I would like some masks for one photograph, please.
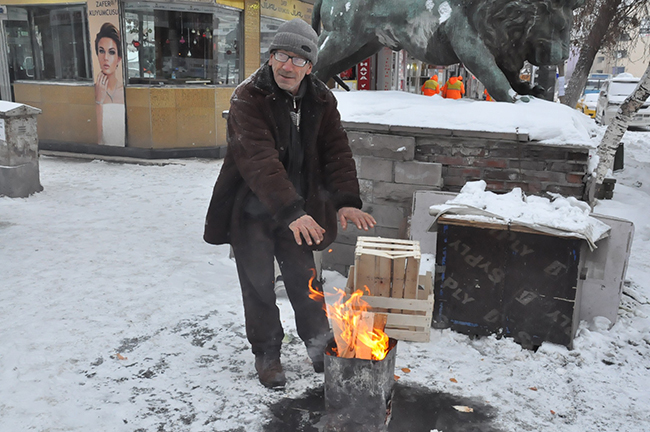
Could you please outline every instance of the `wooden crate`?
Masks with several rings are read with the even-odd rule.
[[[355,259],[354,286],[360,289],[367,287],[371,295],[382,297],[417,299],[418,278],[421,255],[419,241],[358,236],[355,252]]]
[[[428,271],[426,275],[419,275],[419,281],[416,293],[416,298],[410,299],[365,295],[361,298],[368,303],[370,312],[383,313],[387,315],[387,321],[385,331],[389,337],[400,340],[419,342],[429,342],[434,302],[433,281],[432,273]],[[355,291],[353,283],[355,271],[355,266],[351,266],[346,289],[346,294],[351,294]]]

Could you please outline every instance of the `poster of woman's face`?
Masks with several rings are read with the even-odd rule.
[[[97,54],[101,72],[106,76],[114,76],[122,58],[118,54],[118,48],[116,42],[109,37],[102,37],[98,42],[98,50]]]
[[[95,82],[95,97],[97,117],[98,143],[106,145],[125,146],[125,125],[124,88],[121,73],[122,45],[119,30],[112,23],[106,22],[101,27],[95,38],[95,50],[98,65]]]
[[[95,51],[97,58],[99,69],[96,75],[95,85],[96,103],[103,104],[124,103],[124,94],[121,73],[122,47],[120,35],[118,29],[110,23],[104,23],[96,36],[95,43]]]
[[[125,94],[122,69],[123,47],[119,25],[118,0],[108,0],[100,2],[88,2],[88,7],[90,34],[94,36],[92,40],[94,47],[93,66],[96,115],[97,121],[97,142],[104,145],[125,146]]]

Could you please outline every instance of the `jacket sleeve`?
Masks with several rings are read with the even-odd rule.
[[[331,195],[332,202],[337,210],[343,207],[349,207],[362,208],[362,203],[360,196],[356,168],[352,152],[349,146],[347,135],[341,124],[336,99],[330,94],[328,98],[328,104],[318,138],[320,143],[326,187]]]
[[[228,151],[232,153],[236,165],[242,177],[248,186],[267,209],[274,219],[287,225],[304,214],[304,201],[296,191],[288,176],[284,167],[280,160],[275,141],[271,132],[271,120],[263,114],[260,103],[249,96],[236,94],[232,98],[227,122],[228,128]]]

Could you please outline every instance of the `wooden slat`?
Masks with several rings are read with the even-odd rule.
[[[374,250],[379,251],[387,251],[391,250],[416,252],[420,249],[416,249],[413,245],[399,245],[385,244],[387,245],[379,244],[364,243],[356,246],[364,250],[368,250],[370,251]]]
[[[401,326],[410,327],[423,327],[431,325],[431,315],[427,316],[421,315],[414,315],[392,314],[386,314],[387,318],[386,328],[393,328]]]
[[[369,296],[365,296],[361,298],[366,301],[370,307],[374,309],[379,308],[385,308],[400,309],[405,311],[426,313],[434,308],[430,300],[404,299],[385,298]]]
[[[376,257],[375,262],[376,264],[374,284],[375,283],[374,295],[382,297],[391,297],[391,283],[392,263],[392,259],[381,257]]]
[[[364,254],[362,255],[356,255],[355,260],[355,279],[354,286],[355,290],[361,290],[365,292],[364,287],[367,286],[371,294],[374,295],[374,277],[376,256],[373,256]]]
[[[344,351],[339,351],[338,357],[345,358],[354,358],[356,353],[356,346],[355,348],[358,327],[353,327],[351,330],[352,332],[350,336],[349,343]]]
[[[417,258],[413,258],[409,257],[407,260],[406,277],[404,293],[404,298],[414,299],[417,298],[418,282],[419,272],[419,268],[420,260]],[[416,312],[414,312],[404,311],[405,314],[412,314]],[[415,331],[415,328],[411,327],[410,326],[409,330]]]
[[[385,328],[387,324],[387,320],[388,318],[387,314],[381,313],[376,313],[373,325],[373,329],[376,331],[384,331]]]
[[[405,273],[406,269],[406,258],[397,258],[393,260],[393,273],[392,277],[391,298],[403,298],[404,296]],[[390,312],[402,313],[402,309],[391,309]]]
[[[420,260],[412,257],[407,258],[406,273],[406,277],[404,291],[404,298],[410,298],[415,299],[417,296],[417,291]]]
[[[401,244],[412,245],[417,242],[413,240],[397,239],[378,237],[361,236],[357,238],[357,244],[362,243],[367,243],[390,244]]]
[[[355,339],[355,352],[354,357],[361,359],[371,360],[371,348],[365,345],[358,340]],[[369,329],[374,327],[375,314],[372,312],[362,312],[360,320],[360,326],[364,326],[364,327]]]
[[[416,342],[428,342],[430,339],[430,327],[422,331],[411,331],[405,330],[391,329],[387,328],[386,333],[389,337],[400,340]]]
[[[392,287],[391,294],[391,298],[404,298],[404,287],[406,274],[406,258],[398,258],[393,261]]]
[[[371,249],[357,249],[356,252],[359,255],[367,255],[384,257],[389,259],[402,258],[414,257],[420,260],[421,256],[418,252],[417,254],[411,251],[399,252],[401,251],[391,251]]]
[[[349,272],[348,277],[346,283],[345,292],[348,294],[352,294],[354,291],[355,270],[355,265],[351,265],[349,269]]]
[[[340,358],[347,354],[349,350],[349,346],[341,336],[342,330],[343,330],[338,324],[336,320],[330,320],[330,322],[337,347],[337,353]],[[332,309],[331,305],[326,305],[327,309],[327,313],[328,317],[333,316]]]

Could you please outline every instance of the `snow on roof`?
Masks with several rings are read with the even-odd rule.
[[[636,78],[630,73],[624,72],[619,74],[614,77],[615,79],[624,78]],[[637,77],[636,79],[638,79]]]

